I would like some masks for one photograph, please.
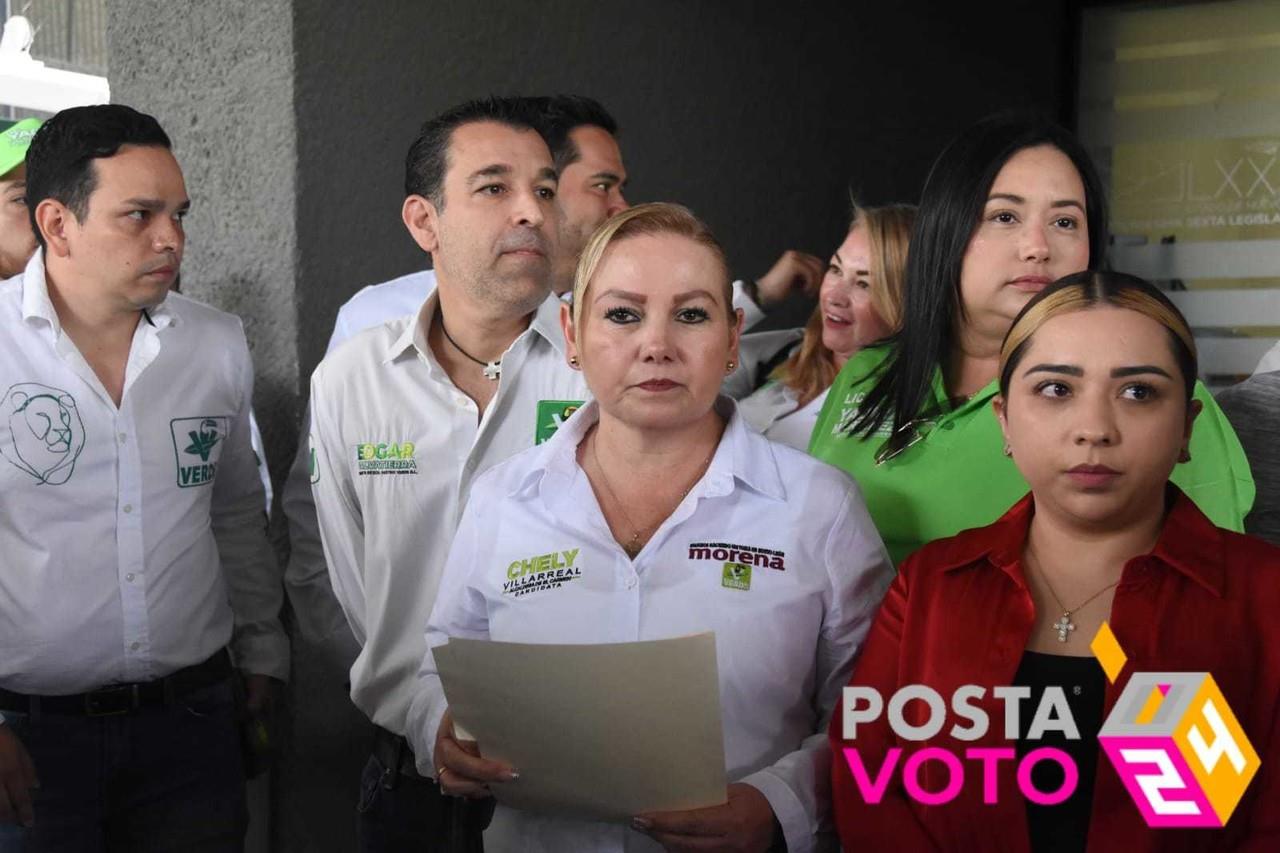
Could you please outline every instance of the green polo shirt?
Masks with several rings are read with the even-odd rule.
[[[873,457],[891,432],[887,425],[869,440],[845,435],[845,428],[856,419],[860,403],[875,382],[874,372],[889,354],[888,346],[864,349],[847,362],[833,383],[810,440],[809,453],[853,475],[895,564],[926,542],[992,523],[1030,490],[1011,459],[1003,455],[1003,437],[990,403],[999,391],[994,381],[959,407],[948,411],[941,371],[935,373],[928,410],[946,412],[922,429],[924,438],[879,466]],[[1254,499],[1255,487],[1244,452],[1229,422],[1202,383],[1196,383],[1195,396],[1204,406],[1194,423],[1190,462],[1177,465],[1171,478],[1216,525],[1240,532]]]

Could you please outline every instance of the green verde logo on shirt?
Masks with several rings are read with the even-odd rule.
[[[171,435],[173,442],[177,469],[176,474],[177,485],[182,488],[209,485],[214,481],[217,465],[230,424],[230,416],[198,416],[171,420]]]
[[[730,589],[743,590],[750,590],[752,567],[741,563],[725,562],[723,566],[722,579],[722,586]]]
[[[382,441],[378,442],[361,442],[354,447],[357,475],[418,474],[418,469],[415,456],[416,446],[412,441]]]
[[[551,400],[538,400],[537,407],[535,429],[535,445],[543,443],[548,440],[569,417],[583,405],[583,401]]]
[[[0,406],[3,412],[0,424],[0,452],[6,460],[35,479],[40,485],[61,485],[69,480],[85,442],[85,431],[75,400],[68,392],[38,383],[17,383],[7,390]]]

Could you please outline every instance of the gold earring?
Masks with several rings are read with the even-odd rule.
[[[575,356],[571,356],[569,359],[569,364],[574,368],[579,368],[579,359]]]
[[[726,369],[726,373],[732,373],[736,368],[736,362],[732,360],[727,362]]]

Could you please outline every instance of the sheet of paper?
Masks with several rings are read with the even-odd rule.
[[[508,806],[564,816],[624,821],[641,812],[705,807],[725,803],[726,782],[714,635],[706,633],[674,639],[615,644],[542,645],[455,639],[433,651],[454,720],[479,742],[482,754],[509,762],[521,773],[518,780],[491,786],[498,801]]]

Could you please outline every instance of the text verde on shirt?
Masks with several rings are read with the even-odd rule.
[[[176,462],[177,486],[187,488],[211,484],[214,480],[223,442],[230,430],[231,416],[199,416],[173,419],[170,423]]]

